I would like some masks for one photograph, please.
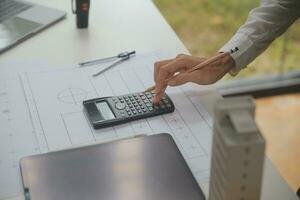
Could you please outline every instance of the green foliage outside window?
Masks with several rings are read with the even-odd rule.
[[[163,15],[170,24],[179,37],[188,49],[192,55],[206,57],[212,56],[231,38],[240,26],[244,23],[247,18],[249,11],[259,5],[259,0],[154,0],[154,2]],[[274,74],[283,71],[292,71],[300,69],[300,21],[298,20],[285,34],[272,43],[270,47],[244,70],[238,76],[243,77],[253,75]]]

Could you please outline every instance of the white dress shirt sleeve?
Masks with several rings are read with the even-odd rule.
[[[239,48],[239,51],[231,55],[235,61],[236,67],[230,71],[230,75],[236,75],[240,70],[244,68],[266,49],[272,41],[286,31],[293,22],[299,18],[300,14],[300,0],[262,0],[260,6],[251,11],[245,24],[241,26],[234,36],[220,49],[220,52],[228,51],[237,47]]]

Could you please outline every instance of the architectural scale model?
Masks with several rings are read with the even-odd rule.
[[[211,167],[210,183],[209,200],[256,200],[260,199],[262,177],[263,169],[265,145],[265,141],[258,128],[254,120],[255,107],[254,100],[250,97],[235,97],[218,101],[215,107],[214,125],[213,130],[214,131],[212,148]]]

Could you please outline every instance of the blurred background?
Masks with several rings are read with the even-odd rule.
[[[241,25],[246,21],[249,11],[259,5],[260,0],[246,0],[242,1],[238,0],[187,0],[153,0],[165,18],[175,31],[192,55],[207,57],[214,55],[234,34]],[[283,72],[299,70],[300,56],[300,20],[290,27],[286,33],[275,41],[263,54],[239,74],[239,78],[243,77],[270,74],[274,74]],[[230,79],[230,76],[225,77]]]
[[[267,148],[267,154],[282,175],[295,191],[300,185],[300,117],[300,22],[299,20],[291,26],[288,31],[272,43],[270,47],[260,56],[245,69],[240,72],[235,78],[228,75],[221,81],[220,91],[225,97],[243,94],[248,94],[256,97],[256,120],[268,143]],[[260,0],[187,0],[152,0],[193,56],[209,57],[215,54],[234,34],[241,25],[246,21],[249,11],[259,5]]]

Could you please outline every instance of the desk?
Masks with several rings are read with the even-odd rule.
[[[122,0],[99,0],[91,2],[90,21],[89,29],[83,30],[78,30],[75,25],[75,17],[71,13],[71,5],[70,1],[53,0],[33,0],[34,2],[64,10],[68,13],[66,19],[56,24],[1,55],[0,62],[32,60],[38,58],[53,64],[68,64],[113,55],[124,50],[135,50],[142,53],[159,50],[166,51],[173,53],[188,53],[187,50],[150,0],[132,0],[128,1]],[[281,200],[296,199],[295,195],[278,173],[270,161],[266,158],[263,185],[262,199],[276,199]],[[204,95],[202,100],[205,104],[210,113],[212,113],[213,102],[222,97],[216,91],[211,89]],[[208,190],[208,184],[203,184],[202,187],[206,195]],[[22,199],[21,195],[19,198],[12,199]]]

